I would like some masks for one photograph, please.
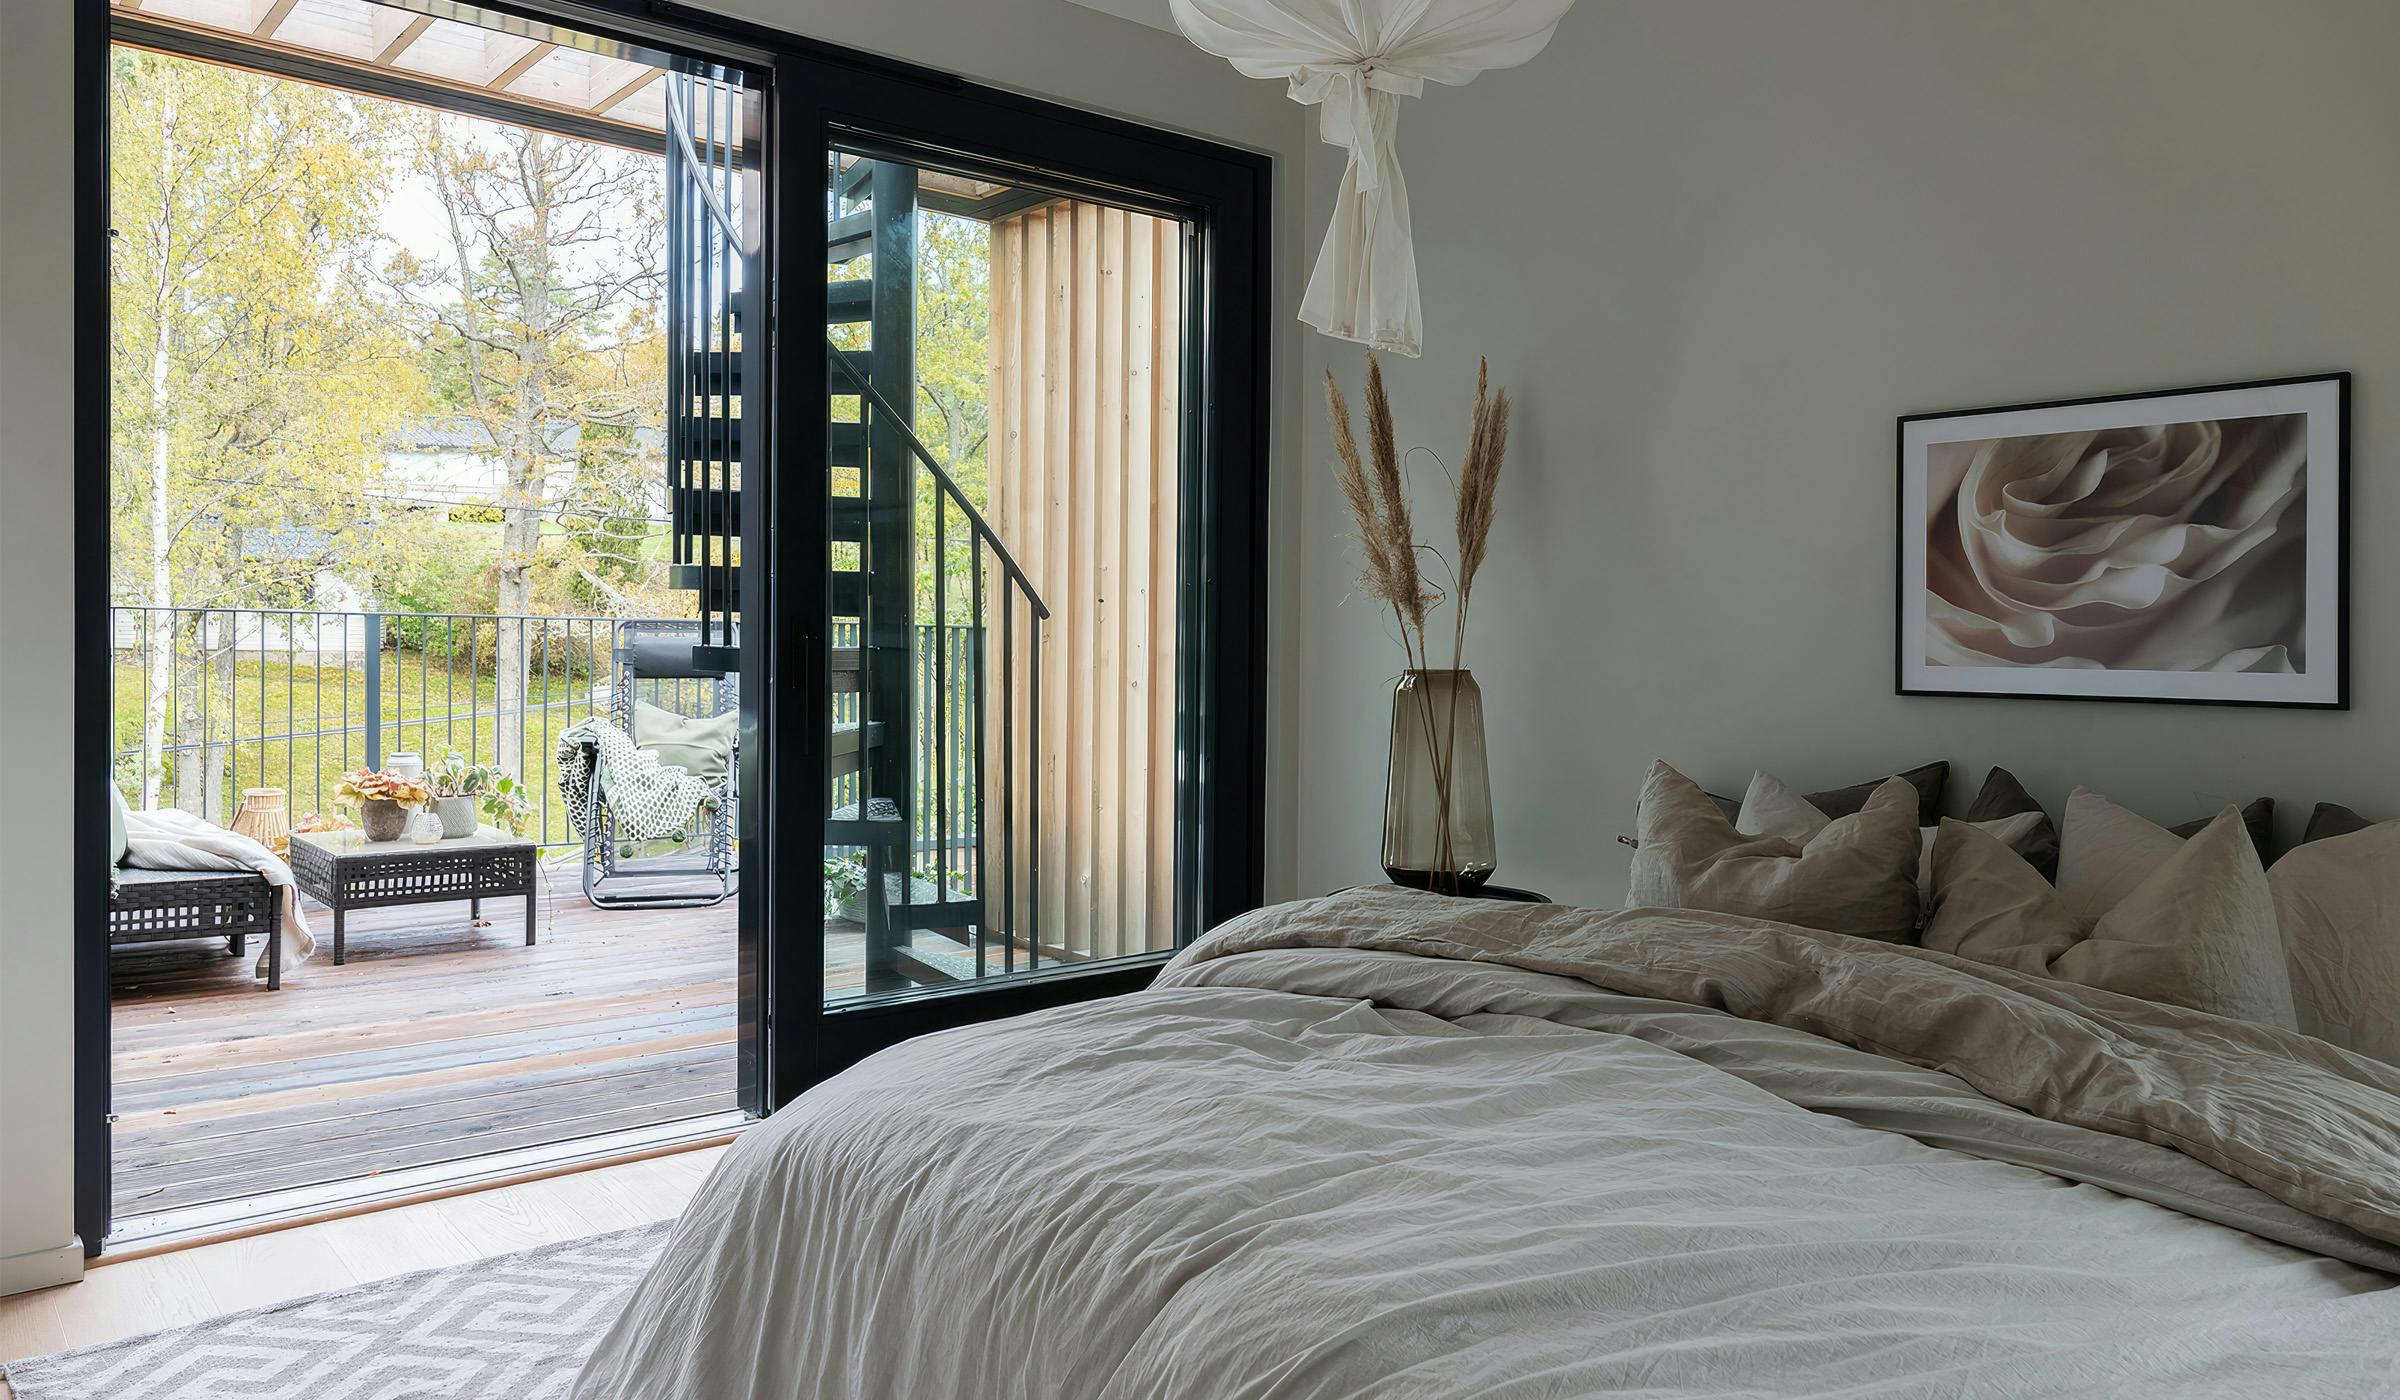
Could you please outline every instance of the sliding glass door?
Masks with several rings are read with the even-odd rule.
[[[1179,944],[1258,897],[1260,623],[1256,577],[1264,501],[1258,344],[1264,162],[1012,98],[863,70],[810,71],[782,91],[815,119],[793,123],[816,195],[785,198],[785,253],[823,259],[822,374],[801,367],[786,421],[823,446],[821,458],[782,477],[811,500],[784,500],[778,521],[809,520],[807,574],[808,720],[818,771],[783,806],[811,805],[818,837],[800,858],[817,878],[813,908],[779,899],[777,996],[806,997],[809,1050],[786,1067],[809,1080],[907,1034],[1143,985]]]

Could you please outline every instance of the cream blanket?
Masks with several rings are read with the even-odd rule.
[[[179,809],[123,812],[127,838],[125,865],[141,869],[205,871],[253,870],[274,886],[280,905],[280,932],[286,973],[313,954],[316,946],[312,931],[301,909],[296,883],[288,864],[259,842]],[[254,976],[265,978],[269,969],[269,953],[263,946],[254,965]]]
[[[575,1393],[588,1398],[882,1397],[1169,1398],[1678,1395],[2342,1397],[2400,1395],[2400,1254],[2390,1248],[2392,1071],[2302,1041],[2082,990],[2016,985],[1939,956],[1739,919],[1496,905],[1374,889],[1246,915],[1183,953],[1149,992],[916,1039],[819,1086],[735,1144],[589,1362]],[[2294,1140],[2275,1163],[2255,1114]],[[2261,1187],[2203,1163],[2202,1153],[2252,1172]]]

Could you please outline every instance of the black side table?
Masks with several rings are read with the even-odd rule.
[[[1545,895],[1526,889],[1497,885],[1487,884],[1476,890],[1455,897],[1460,898],[1543,904],[1556,902]],[[1329,893],[1340,893],[1360,887],[1353,886]]]

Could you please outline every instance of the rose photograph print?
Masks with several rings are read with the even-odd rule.
[[[2346,704],[2346,374],[2188,390],[1910,416],[1899,419],[1900,543],[1898,686],[1900,693],[2265,704],[2338,708]]]

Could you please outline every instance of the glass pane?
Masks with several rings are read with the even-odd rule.
[[[1165,951],[1173,942],[1178,467],[1182,444],[1186,226],[1172,219],[838,149],[828,153],[830,404],[829,440],[833,689],[824,953],[829,1005],[926,990],[961,990],[1069,965]]]

